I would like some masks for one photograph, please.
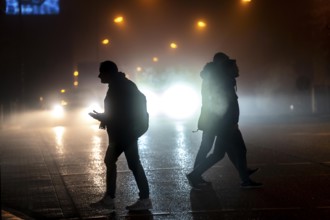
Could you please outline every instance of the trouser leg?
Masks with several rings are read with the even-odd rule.
[[[204,172],[210,168],[224,157],[226,150],[226,146],[222,144],[221,140],[217,137],[216,139],[213,153],[211,154],[195,168],[194,169],[190,174],[194,177],[200,177]]]
[[[149,198],[149,187],[147,179],[143,168],[139,157],[137,140],[136,140],[134,141],[133,141],[126,147],[124,152],[126,157],[129,169],[132,171],[137,184],[137,186],[139,190],[139,195],[140,199],[144,199]]]
[[[200,147],[196,156],[195,162],[194,164],[194,168],[199,164],[206,159],[207,156],[211,149],[212,149],[215,138],[215,135],[211,134],[210,134],[207,132],[203,132],[202,137],[202,139]]]
[[[247,167],[246,150],[246,146],[243,138],[241,133],[239,129],[235,129],[232,134],[231,140],[229,140],[231,143],[228,149],[227,153],[230,159],[237,170],[239,174],[241,180],[244,182],[249,180],[249,176]]]
[[[116,188],[117,168],[116,163],[121,153],[123,152],[121,146],[118,145],[114,143],[110,143],[108,147],[104,161],[106,165],[106,194],[112,197],[113,198],[115,198]]]

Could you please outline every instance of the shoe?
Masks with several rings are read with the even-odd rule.
[[[203,185],[208,186],[212,185],[212,182],[206,180],[201,177],[199,181],[199,184]]]
[[[93,208],[99,209],[101,208],[106,209],[115,210],[115,203],[114,199],[107,195],[103,195],[105,196],[100,200],[98,202],[92,203],[89,205]]]
[[[148,198],[146,199],[139,199],[134,203],[132,205],[126,206],[126,209],[130,211],[140,211],[152,209],[152,203],[150,199]]]
[[[263,184],[262,183],[258,183],[251,180],[241,183],[241,188],[244,189],[251,189],[262,188],[263,186]]]
[[[249,176],[259,171],[259,168],[252,169],[248,168],[248,174]]]
[[[203,186],[205,186],[205,184],[201,183],[201,180],[197,180],[192,177],[191,174],[186,174],[186,178],[188,179],[189,184],[193,189],[198,190],[202,190]],[[202,179],[201,176],[200,179]]]

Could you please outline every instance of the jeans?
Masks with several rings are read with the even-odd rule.
[[[124,138],[120,140],[112,141],[109,136],[109,144],[104,161],[107,167],[106,174],[106,194],[115,199],[116,188],[117,168],[116,163],[120,155],[124,152],[129,168],[132,172],[136,181],[139,191],[139,195],[140,199],[144,199],[149,198],[149,188],[147,179],[139,157],[137,139],[133,140],[125,139]]]

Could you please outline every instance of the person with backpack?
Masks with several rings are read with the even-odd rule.
[[[193,171],[187,175],[190,185],[197,190],[211,184],[202,178],[202,174],[225,156],[226,152],[238,172],[242,182],[241,187],[246,189],[253,188],[258,188],[262,187],[262,183],[257,183],[251,180],[249,176],[259,169],[248,169],[246,158],[246,147],[241,133],[238,126],[239,116],[239,112],[238,97],[236,93],[236,77],[238,77],[238,68],[235,60],[229,58],[226,54],[219,52],[214,55],[212,62],[206,64],[201,73],[203,81],[202,86],[202,107],[200,116],[198,120],[198,129],[203,131],[201,144],[195,160]],[[214,149],[212,154],[208,155],[213,145],[214,142]]]
[[[117,65],[111,61],[105,61],[100,64],[99,77],[102,83],[110,85],[104,101],[104,113],[99,113],[95,111],[88,114],[100,122],[100,128],[106,129],[108,134],[109,144],[104,161],[106,165],[106,191],[102,199],[95,203],[91,204],[92,207],[99,208],[115,209],[116,179],[117,176],[116,163],[119,156],[124,153],[129,167],[135,178],[139,192],[139,199],[133,204],[126,207],[129,211],[145,210],[152,209],[152,203],[149,197],[149,187],[147,179],[139,157],[138,148],[138,138],[144,134],[148,128],[149,117],[146,105],[146,99],[143,93],[139,91],[137,86],[133,82],[126,78],[124,73],[118,71]]]

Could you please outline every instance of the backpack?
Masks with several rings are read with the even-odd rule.
[[[149,115],[147,109],[147,101],[145,96],[142,92],[138,91],[135,104],[135,117],[134,122],[135,120],[134,127],[134,136],[138,138],[140,137],[148,130],[149,126]]]

